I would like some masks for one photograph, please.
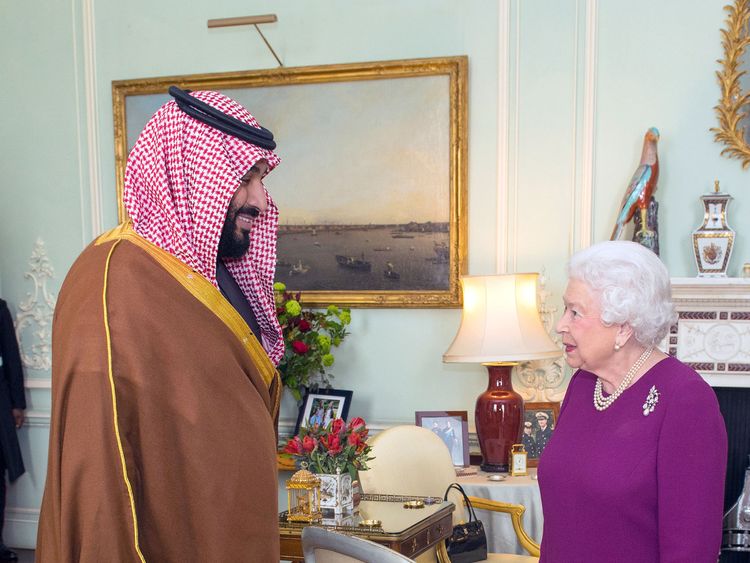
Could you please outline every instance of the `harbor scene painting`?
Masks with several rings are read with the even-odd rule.
[[[276,279],[297,290],[447,290],[449,286],[449,231],[447,222],[439,223],[416,223],[396,225],[319,225],[315,227],[295,226],[281,229],[279,235]]]
[[[449,82],[443,75],[423,78],[380,79],[373,81],[310,85],[306,103],[314,109],[310,114],[292,116],[297,126],[304,125],[304,135],[318,134],[324,141],[313,147],[295,144],[278,150],[284,160],[264,181],[279,209],[280,221],[277,254],[276,280],[284,283],[290,291],[446,291],[449,287],[450,148],[449,105],[445,92]],[[321,114],[326,116],[325,122],[318,121]]]
[[[122,186],[126,156],[151,114],[170,97],[165,93],[171,84],[187,90],[219,90],[248,108],[261,124],[272,131],[281,163],[264,178],[265,187],[280,212],[275,280],[284,283],[290,291],[303,291],[302,301],[309,304],[379,307],[460,307],[459,277],[466,269],[466,107],[467,57],[450,57],[167,77],[112,82],[119,219],[127,219],[122,200]]]

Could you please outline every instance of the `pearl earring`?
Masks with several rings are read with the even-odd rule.
[[[621,348],[621,346],[619,344],[615,343],[614,348],[615,351],[619,351]]]

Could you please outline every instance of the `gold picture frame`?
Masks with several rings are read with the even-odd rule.
[[[127,219],[122,199],[124,173],[128,152],[146,121],[168,99],[167,90],[171,84],[187,90],[218,89],[246,106],[276,137],[283,163],[268,179],[269,191],[281,209],[278,281],[284,281],[290,291],[301,291],[303,303],[320,306],[442,308],[461,307],[460,276],[467,271],[467,56],[401,60],[122,80],[112,83],[118,218]],[[280,205],[284,197],[304,197],[314,193],[318,199],[301,208],[298,215],[333,208],[345,199],[348,209],[332,219],[295,219],[299,224],[285,223],[284,211],[302,204]],[[307,131],[298,125],[307,117],[290,118],[296,108],[321,108]],[[331,185],[338,180],[331,170],[347,164],[352,175],[345,185]],[[308,274],[307,256],[321,263],[321,280]],[[318,155],[333,166],[314,167],[302,162]],[[327,123],[338,122],[340,128],[332,132]],[[276,180],[283,169],[289,170],[283,181]],[[293,240],[289,235],[299,238],[319,235],[316,239]]]
[[[560,402],[524,402],[524,414],[522,436],[522,441],[528,453],[527,462],[527,467],[537,467],[540,456],[549,438],[555,429],[559,415]],[[532,433],[528,434],[526,429],[529,422]],[[543,421],[539,418],[547,417]]]

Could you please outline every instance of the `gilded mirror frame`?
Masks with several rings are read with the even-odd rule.
[[[447,275],[440,269],[439,290],[428,286],[399,290],[394,283],[394,289],[354,289],[344,287],[323,291],[288,285],[288,290],[302,290],[302,302],[314,306],[327,306],[331,304],[354,307],[389,308],[461,308],[460,276],[467,272],[467,110],[468,60],[466,56],[386,61],[333,65],[283,68],[264,70],[160,77],[112,81],[117,202],[120,222],[127,219],[122,197],[129,136],[126,107],[139,100],[131,98],[157,95],[165,97],[156,107],[168,99],[166,92],[171,84],[187,90],[209,89],[226,91],[232,97],[231,89],[251,89],[257,87],[271,87],[369,81],[385,79],[432,77],[439,76],[448,78],[439,93],[441,107],[446,107],[444,137],[440,136],[441,153],[447,154],[446,175],[440,183],[446,186],[445,194],[440,188],[440,195],[448,210],[446,218],[447,228]],[[360,194],[362,205],[371,205],[372,186],[365,181],[355,193]],[[394,142],[410,138],[409,131],[393,131]],[[131,130],[146,123],[139,113],[131,125]],[[325,189],[325,186],[316,186],[307,182],[310,189]],[[316,146],[320,139],[309,139],[310,146]],[[374,261],[373,272],[380,273]],[[408,144],[403,152],[407,154]]]
[[[718,61],[722,68],[716,72],[721,91],[719,103],[715,108],[720,127],[710,129],[715,135],[716,141],[725,145],[720,154],[740,161],[744,170],[750,165],[750,146],[745,136],[745,128],[741,123],[750,113],[750,92],[743,92],[739,80],[747,72],[741,69],[742,58],[750,42],[750,33],[747,28],[750,17],[750,0],[736,0],[734,4],[723,7],[728,13],[725,29],[721,30],[724,57]]]

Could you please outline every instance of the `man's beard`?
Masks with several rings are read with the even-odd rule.
[[[218,248],[218,258],[240,258],[246,254],[249,248],[250,242],[250,232],[242,230],[238,233],[235,222],[236,217],[240,210],[234,213],[228,213],[223,226]]]

